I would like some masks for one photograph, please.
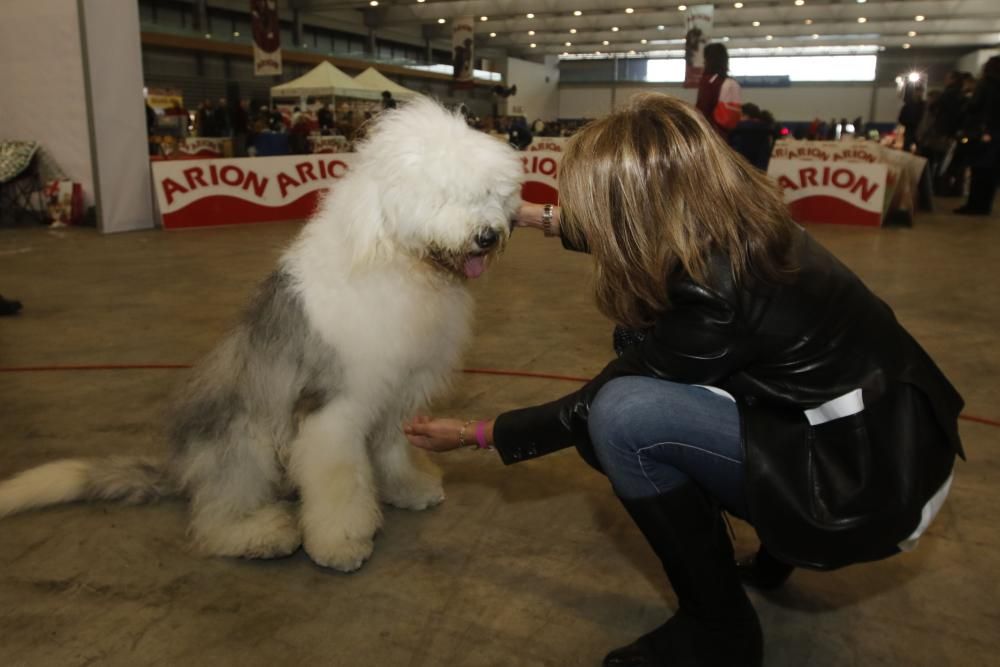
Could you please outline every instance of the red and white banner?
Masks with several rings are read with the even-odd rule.
[[[296,221],[308,219],[315,210],[320,197],[330,185],[345,175],[355,157],[354,153],[156,162],[152,163],[153,181],[162,228],[169,229],[221,226],[262,222]],[[521,192],[524,200],[535,203],[558,203],[558,173],[563,148],[557,143],[541,139],[521,155],[525,176]]]
[[[559,199],[558,186],[558,173],[563,151],[562,143],[543,138],[535,140],[521,156],[524,169],[525,179],[522,185],[522,198],[526,201],[538,204],[558,204]]]
[[[253,42],[254,60],[254,75],[259,76],[281,75],[282,71],[282,55],[280,45],[280,24],[277,8],[277,0],[250,0],[250,6]]]
[[[714,5],[697,5],[689,7],[685,15],[685,62],[686,66],[684,88],[698,88],[704,67],[704,58],[703,54],[704,46],[709,43],[714,21]]]
[[[880,226],[883,218],[883,210],[888,182],[888,167],[884,164],[857,162],[827,162],[798,159],[772,159],[767,174],[778,182],[794,219],[801,222]]]
[[[453,65],[453,80],[462,87],[467,86],[471,87],[474,83],[474,30],[475,22],[471,16],[463,16],[454,18],[452,31]]]
[[[263,222],[303,220],[312,215],[323,192],[334,182],[346,174],[355,154],[346,153],[333,156],[320,155],[222,159],[197,161],[157,162],[152,164],[154,187],[162,226],[166,229],[191,228]]]

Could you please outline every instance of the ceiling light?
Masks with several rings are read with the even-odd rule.
[[[802,6],[805,4],[805,0],[795,0],[794,4],[797,6]]]
[[[602,44],[606,46],[609,45],[609,41],[608,40],[604,40],[603,39]]]
[[[634,11],[634,9],[630,7],[629,7],[624,10],[626,14],[632,14]]]
[[[377,7],[379,4],[378,0],[370,0],[369,4],[373,7]]]
[[[807,25],[811,25],[813,24],[813,20],[811,19],[805,19],[804,23]]]
[[[819,39],[820,35],[815,33],[811,35],[812,39]]]
[[[572,46],[572,43],[568,41],[566,43],[565,41],[565,46],[570,47],[568,46]]]
[[[723,42],[727,42],[730,41],[730,37],[726,36],[723,36],[722,39]]]
[[[678,6],[678,10],[681,11],[686,11],[687,7],[687,6],[682,4]]]
[[[665,26],[663,25],[658,25],[656,29],[661,31],[665,29]]]
[[[530,36],[534,36],[535,35],[535,31],[533,30],[529,30],[527,34]]]
[[[911,47],[912,46],[908,43],[904,43],[902,46],[903,49],[910,49]]]
[[[760,21],[753,21],[752,24],[753,27],[758,27],[761,25]]]
[[[856,21],[860,24],[866,23],[867,22],[867,18],[863,17],[859,17]]]
[[[564,56],[568,56],[569,54],[568,52],[564,52],[560,55]]]
[[[536,48],[537,45],[535,43],[531,43],[529,44],[530,48]]]
[[[646,39],[642,39],[640,40],[641,44],[647,44],[648,40]]]
[[[446,19],[444,18],[439,18],[437,22],[440,24],[442,24],[446,23]]]
[[[601,55],[601,52],[598,50],[593,53],[596,55]]]
[[[492,32],[488,35],[492,38],[496,37],[497,33],[496,32]]]
[[[917,36],[917,32],[915,31],[910,31],[906,34],[910,37],[914,37]]]
[[[205,36],[206,39],[210,39],[212,37],[211,33],[206,33]]]
[[[570,34],[575,34],[577,33],[577,29],[575,28],[571,28],[569,31]]]
[[[236,31],[233,32],[233,37],[238,37],[240,36],[240,32]]]
[[[582,15],[582,11],[580,10],[575,10],[573,13],[574,16],[578,16],[577,17]]]
[[[775,49],[778,51],[783,51],[783,46],[780,46],[780,45]]]
[[[913,71],[915,72],[911,72],[907,75],[907,79],[912,83],[917,83],[921,78],[921,73]]]
[[[532,13],[527,13],[526,16],[527,19],[532,19],[536,16]]]
[[[735,2],[733,6],[737,9],[740,9],[744,6],[742,2]]]
[[[610,28],[612,32],[617,32],[619,31],[619,27],[618,26],[614,26]]]
[[[921,22],[924,21],[926,17],[922,15],[918,15],[914,17],[917,22]]]
[[[857,0],[857,3],[860,4],[864,4],[867,0]]]
[[[479,20],[483,22],[488,21],[488,16],[481,16]]]
[[[418,3],[423,3],[426,1],[424,0],[417,0]]]
[[[765,39],[769,41],[773,40],[773,35],[766,35]]]
[[[629,50],[628,54],[631,55],[636,55],[636,51],[634,50]]]

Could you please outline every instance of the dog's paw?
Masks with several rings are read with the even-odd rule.
[[[445,495],[440,477],[425,474],[412,477],[404,483],[400,483],[381,490],[381,499],[386,503],[399,508],[417,511],[433,507],[444,501]]]
[[[212,525],[199,524],[195,530],[196,544],[201,551],[211,555],[260,559],[267,559],[285,557],[295,552],[301,546],[301,533],[294,515],[288,508],[282,505],[276,505],[263,508],[248,516],[223,522],[219,521]]]
[[[341,572],[348,573],[358,570],[371,555],[375,546],[372,538],[360,538],[320,536],[311,536],[307,534],[304,541],[304,547],[311,560],[320,566],[334,569]]]

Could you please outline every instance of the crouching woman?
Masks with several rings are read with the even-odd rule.
[[[505,464],[515,463],[574,445],[585,460],[608,477],[614,491],[662,563],[679,601],[679,610],[668,622],[604,658],[607,666],[686,665],[761,665],[763,652],[761,627],[744,589],[720,508],[748,520],[763,542],[755,560],[742,565],[744,579],[764,585],[780,584],[794,566],[826,569],[885,558],[913,546],[947,496],[955,455],[962,453],[956,424],[963,400],[925,352],[862,281],[791,220],[776,186],[729,149],[691,106],[664,96],[643,96],[627,107],[587,126],[568,145],[560,171],[561,210],[524,208],[521,225],[543,227],[570,249],[589,252],[594,260],[597,303],[607,317],[642,333],[582,389],[548,404],[511,411],[483,423],[421,417],[404,428],[413,445],[438,452],[475,442],[495,446]]]

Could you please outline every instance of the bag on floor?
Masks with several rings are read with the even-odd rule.
[[[49,183],[43,191],[45,203],[52,226],[80,225],[83,219],[84,207],[82,185],[68,180],[54,180]]]

